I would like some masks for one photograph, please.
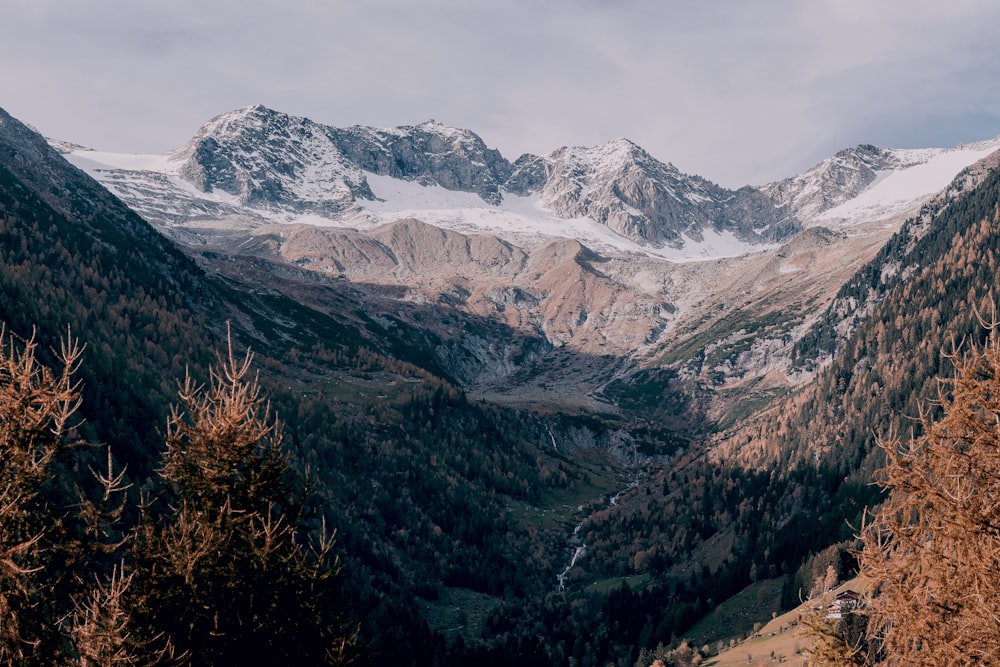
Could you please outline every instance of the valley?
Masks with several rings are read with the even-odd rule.
[[[353,290],[367,312],[391,326],[396,319],[423,337],[434,362],[473,396],[516,407],[619,414],[615,388],[633,384],[633,375],[655,369],[673,376],[669,389],[688,396],[686,422],[717,423],[746,402],[761,403],[807,381],[815,371],[791,364],[792,347],[830,305],[836,293],[904,223],[946,190],[956,175],[1000,148],[998,139],[947,149],[899,150],[862,146],[840,152],[806,172],[780,182],[728,191],[659,161],[626,139],[593,148],[566,148],[544,157],[525,155],[510,163],[473,133],[432,122],[397,128],[333,128],[257,106],[221,115],[205,124],[188,145],[160,156],[114,155],[59,142],[53,144],[206,266],[233,279],[309,301],[324,285]],[[248,266],[243,275],[233,270],[234,262]]]
[[[792,608],[828,565],[850,577],[856,521],[882,498],[870,479],[880,463],[872,435],[915,411],[942,369],[937,353],[949,336],[975,336],[972,312],[991,300],[999,139],[947,149],[900,150],[859,145],[782,182],[729,190],[656,159],[628,140],[508,160],[472,133],[431,122],[395,128],[336,128],[255,105],[210,119],[184,147],[159,157],[112,154],[40,137],[8,115],[0,116],[0,307],[11,330],[53,346],[67,326],[85,335],[86,437],[107,443],[139,489],[155,488],[159,433],[184,372],[203,379],[230,328],[238,346],[253,348],[262,383],[281,421],[290,462],[311,477],[310,521],[335,525],[345,606],[358,624],[372,664],[630,665],[660,644],[675,646],[693,631],[705,642],[740,642],[769,611]],[[709,622],[728,599],[741,607],[724,622]]]

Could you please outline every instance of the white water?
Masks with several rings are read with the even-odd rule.
[[[546,427],[547,431],[551,441],[553,450],[558,453],[559,449],[557,442],[554,435],[551,430],[547,425]]]
[[[557,576],[557,590],[561,592],[565,590],[565,582],[569,572],[586,553],[587,549],[587,545],[582,540],[579,535],[581,530],[590,517],[585,518],[575,527],[569,540],[569,544],[572,549],[572,553],[568,563],[564,569]],[[637,467],[633,478],[627,486],[610,497],[608,501],[605,509],[617,506],[620,496],[624,493],[638,486],[640,479],[640,473]]]
[[[565,591],[565,581],[570,570],[574,567],[577,562],[586,552],[586,544],[581,542],[574,549],[568,564],[557,577],[557,591]],[[571,544],[580,540],[579,533],[584,523],[588,519],[584,519],[581,523],[576,526],[570,539]]]

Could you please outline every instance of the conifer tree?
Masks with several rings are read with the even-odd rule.
[[[281,447],[281,428],[270,414],[256,379],[250,378],[251,354],[237,360],[231,347],[213,370],[208,388],[196,386],[188,376],[180,387],[180,403],[168,420],[165,456],[160,474],[170,493],[170,509],[157,517],[147,505],[135,543],[137,600],[136,611],[139,633],[153,657],[171,658],[183,664],[343,664],[353,656],[355,634],[344,621],[336,588],[337,562],[332,553],[332,539],[322,533],[309,548],[303,543],[305,496]]]
[[[73,613],[77,601],[89,595],[92,587],[101,587],[103,557],[115,551],[121,543],[110,538],[114,522],[121,514],[122,475],[111,475],[110,453],[108,475],[97,475],[104,496],[96,503],[90,501],[73,475],[80,460],[67,458],[82,442],[74,438],[72,421],[80,403],[80,385],[73,379],[84,349],[68,334],[55,356],[60,368],[56,373],[38,361],[36,338],[20,341],[0,327],[0,665],[63,665],[80,658],[76,640],[87,638],[87,631],[78,632]]]
[[[923,415],[923,434],[904,443],[894,436],[880,443],[889,458],[880,482],[890,491],[887,501],[863,530],[864,548],[860,560],[862,573],[872,581],[869,632],[872,639],[883,644],[888,663],[901,665],[988,664],[1000,661],[1000,426],[1000,335],[995,324],[985,345],[955,359],[956,373],[939,399],[943,416],[935,422]]]
[[[79,392],[71,377],[78,364],[80,350],[71,345],[62,348],[62,371],[57,375],[37,361],[35,353],[37,345],[33,337],[19,346],[5,328],[0,334],[0,663],[13,665],[57,662],[66,654],[54,599],[63,582],[57,568],[66,555],[59,542],[65,530],[60,509],[51,506],[47,491],[51,483],[51,467],[59,452],[65,447],[69,420],[79,405]]]

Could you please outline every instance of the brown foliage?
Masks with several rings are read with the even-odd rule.
[[[169,418],[162,478],[173,491],[173,505],[165,515],[155,518],[148,508],[135,542],[137,613],[147,649],[157,646],[160,658],[175,654],[179,663],[218,664],[343,664],[353,655],[354,634],[345,624],[336,605],[335,581],[339,568],[332,554],[332,539],[321,529],[313,547],[303,547],[304,492],[298,491],[281,445],[280,428],[271,418],[257,382],[249,378],[252,356],[237,360],[231,349],[212,372],[209,387],[198,387],[188,377],[180,389],[181,404]]]
[[[944,416],[935,423],[923,416],[924,435],[904,443],[894,436],[881,442],[889,463],[881,472],[881,482],[890,492],[889,499],[862,530],[865,546],[860,559],[862,572],[873,581],[869,634],[884,643],[888,663],[901,665],[986,664],[1000,659],[1000,576],[1000,436],[1000,335],[995,324],[984,347],[954,359],[957,372],[940,398]]]
[[[281,446],[280,428],[269,415],[256,381],[247,381],[252,356],[237,361],[230,348],[206,390],[186,380],[181,389],[181,406],[173,411],[167,427],[167,445],[161,477],[172,492],[173,506],[156,515],[144,504],[141,523],[129,539],[118,535],[116,524],[124,511],[125,472],[115,473],[109,450],[106,473],[94,473],[97,491],[93,501],[75,483],[79,460],[64,457],[76,444],[70,422],[80,403],[79,385],[72,379],[83,349],[69,337],[56,354],[61,369],[57,374],[37,361],[35,339],[18,342],[0,330],[0,664],[20,665],[243,664],[343,664],[355,657],[355,633],[344,621],[336,585],[339,567],[322,520],[311,541],[305,526],[305,490],[297,483]],[[132,556],[112,567],[128,543]]]
[[[872,663],[869,646],[864,640],[864,626],[865,618],[861,610],[845,610],[836,617],[830,615],[829,606],[833,599],[832,594],[809,599],[810,609],[800,617],[800,621],[812,643],[804,650],[809,658],[809,665],[815,667],[839,667],[845,665],[867,665]]]
[[[131,615],[127,605],[127,593],[135,573],[125,575],[125,567],[116,567],[107,583],[98,580],[86,598],[78,603],[74,613],[71,634],[82,667],[112,667],[116,665],[136,665],[134,639],[131,630]]]
[[[55,660],[62,654],[57,648],[60,636],[52,599],[62,583],[53,569],[67,545],[58,543],[64,528],[60,512],[50,507],[45,491],[54,459],[68,444],[69,421],[79,405],[79,390],[72,378],[82,351],[71,341],[63,345],[60,357],[62,368],[58,375],[38,362],[35,353],[37,345],[33,338],[18,345],[3,328],[0,332],[0,664],[26,664],[36,660]]]
[[[100,641],[94,633],[95,626],[76,601],[105,590],[100,571],[103,556],[113,552],[123,543],[115,537],[114,525],[122,513],[123,473],[114,474],[109,451],[107,473],[94,473],[100,492],[99,500],[90,500],[72,481],[71,467],[80,462],[60,460],[82,442],[76,440],[70,423],[80,404],[80,386],[73,378],[82,354],[82,347],[68,334],[56,355],[60,370],[56,373],[38,361],[36,340],[17,341],[0,328],[0,664],[60,664],[78,660],[86,664],[114,664],[87,660],[91,648],[104,641],[116,641],[117,627],[104,628]],[[109,583],[112,590],[119,587],[117,578]],[[106,617],[113,606],[100,610]]]

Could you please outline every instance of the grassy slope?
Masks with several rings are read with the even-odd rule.
[[[810,645],[811,641],[803,626],[798,624],[798,619],[809,611],[808,607],[811,603],[807,601],[798,607],[769,621],[758,633],[707,661],[705,666],[720,667],[733,667],[737,665],[761,665],[784,664],[794,667],[807,665],[807,656],[804,652]],[[864,590],[865,585],[860,579],[856,578],[839,585],[829,597],[844,590],[850,589],[860,592]]]

